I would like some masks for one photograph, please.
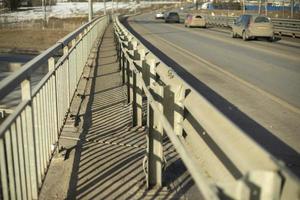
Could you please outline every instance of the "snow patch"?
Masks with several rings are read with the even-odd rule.
[[[58,3],[53,6],[47,6],[46,13],[47,17],[65,18],[82,16],[86,16],[88,13],[88,2],[67,2],[65,3]],[[43,10],[41,6],[37,7],[26,8],[28,7],[20,7],[20,11],[2,14],[0,16],[0,23],[8,23],[24,21],[43,19],[44,18],[44,14]],[[130,2],[119,2],[118,4],[118,8],[130,8],[131,11],[137,8],[146,7],[150,6],[152,4],[171,4],[178,3],[178,1],[169,2],[161,1],[151,1],[153,2],[146,1],[142,1],[137,5],[134,0]],[[104,2],[93,2],[93,9],[94,13],[100,11],[104,11]],[[106,9],[109,10],[112,8],[112,2],[106,2]],[[117,6],[116,2],[114,2],[114,8],[116,8]]]

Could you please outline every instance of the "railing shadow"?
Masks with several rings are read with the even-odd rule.
[[[145,175],[143,169],[142,162],[145,155],[146,145],[146,135],[145,130],[138,127],[132,127],[132,115],[131,104],[127,104],[126,88],[122,85],[121,76],[116,72],[120,70],[117,61],[115,66],[100,66],[100,59],[98,54],[96,65],[91,80],[91,90],[83,120],[82,133],[75,149],[75,156],[67,199],[143,199],[148,196],[151,199],[169,199],[182,197],[187,190],[192,187],[191,178],[186,175],[186,169],[178,171],[173,167],[171,161],[166,172],[166,187],[161,188],[154,190],[147,190]],[[104,54],[108,52],[106,47],[100,46],[99,50],[100,54]],[[167,159],[180,159],[172,154],[166,154]],[[110,80],[112,84],[106,84],[106,80]],[[170,146],[171,152],[176,153]],[[106,76],[101,76],[101,74],[109,74]],[[178,179],[184,174],[184,178]],[[103,82],[96,82],[101,79]]]

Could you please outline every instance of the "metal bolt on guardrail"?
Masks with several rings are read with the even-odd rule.
[[[41,54],[27,63],[21,68],[10,76],[0,82],[0,100],[6,97],[13,91],[20,86],[21,88],[21,101],[14,110],[5,120],[0,126],[0,199],[38,199],[38,194],[47,170],[50,161],[57,146],[58,140],[78,84],[81,77],[89,55],[96,40],[103,34],[108,22],[108,16],[95,19],[74,31]],[[44,62],[48,62],[48,73],[33,87],[31,80],[33,72],[41,66]],[[63,55],[58,58],[53,55]]]
[[[193,178],[201,193],[205,199],[299,199],[300,186],[298,178],[287,169],[277,160],[232,122],[220,111],[193,88],[177,75],[173,70],[158,58],[122,24],[118,16],[114,20],[115,37],[117,44],[119,62],[123,83],[127,86],[128,98],[128,103],[131,103],[133,111],[133,126],[146,125],[148,131],[147,136],[147,165],[145,170],[148,188],[162,186],[163,164],[164,160],[162,138],[164,133],[167,135]],[[147,116],[147,122],[143,125],[143,111]],[[143,103],[147,103],[147,110],[142,109]]]

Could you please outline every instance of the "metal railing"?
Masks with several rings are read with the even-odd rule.
[[[143,126],[143,119],[145,112],[147,117],[147,165],[146,170],[148,187],[157,186],[162,186],[163,162],[163,151],[162,138],[165,133],[172,143],[191,175],[203,196],[208,199],[299,199],[299,179],[287,169],[277,160],[231,121],[204,97],[182,79],[168,66],[157,57],[121,23],[117,16],[114,23],[118,54],[123,83],[127,85],[128,97],[128,102],[132,103],[133,115],[133,126]],[[147,110],[142,108],[147,102]]]
[[[90,53],[97,39],[103,34],[108,22],[108,17],[104,16],[96,19],[82,26],[59,41],[54,45],[38,56],[24,65],[22,68],[0,82],[0,100],[4,98],[17,88],[21,87],[21,101],[14,110],[5,120],[0,126],[0,175],[1,179],[0,190],[0,199],[38,199],[38,194],[47,170],[50,161],[57,146],[59,136],[69,111],[70,105]],[[31,81],[32,72],[41,66],[44,62],[48,62],[48,72],[33,88]]]
[[[274,26],[274,32],[279,35],[286,35],[294,37],[300,37],[300,20],[294,19],[285,19],[273,18],[271,19]],[[205,17],[207,21],[207,23],[214,26],[227,27],[231,27],[234,21],[237,17],[225,16],[214,16],[206,15]]]

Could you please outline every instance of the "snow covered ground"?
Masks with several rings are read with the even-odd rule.
[[[47,17],[66,18],[70,17],[83,16],[87,15],[88,11],[88,2],[68,2],[66,3],[58,3],[53,6],[47,6]],[[39,19],[43,19],[44,15],[42,7],[33,7],[29,9],[24,7],[20,9],[20,11],[10,13],[0,14],[0,23],[7,23],[24,21],[31,20]],[[137,7],[146,7],[152,4],[163,4],[170,3],[174,4],[179,2],[152,1],[153,2],[145,1],[146,2],[141,1],[139,5],[135,5],[135,2],[122,2],[118,3],[118,9],[119,8],[130,8],[131,10]],[[93,11],[95,12],[104,10],[104,4],[101,2],[93,2]],[[107,10],[110,10],[112,7],[112,2],[107,2],[106,5]],[[116,2],[114,2],[114,8],[116,8],[117,6]]]

